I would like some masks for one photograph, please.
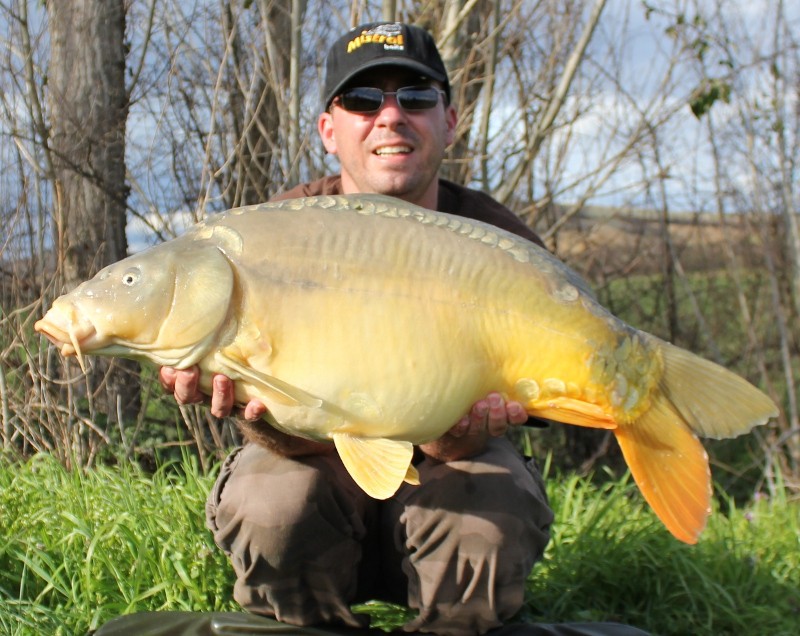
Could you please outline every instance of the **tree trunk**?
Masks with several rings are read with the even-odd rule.
[[[441,54],[450,77],[453,99],[459,111],[459,124],[454,142],[448,150],[447,159],[441,170],[441,176],[458,183],[468,183],[472,180],[471,141],[470,137],[478,101],[482,91],[490,91],[486,87],[492,78],[486,73],[493,43],[488,37],[489,26],[495,9],[494,3],[472,0],[457,0],[445,4],[441,33],[439,37]]]
[[[299,162],[301,133],[298,126],[299,114],[299,50],[302,45],[298,36],[305,5],[304,0],[259,0],[257,18],[260,22],[264,40],[258,47],[260,58],[250,61],[237,21],[247,19],[249,11],[239,13],[233,3],[226,4],[223,11],[223,29],[228,46],[228,111],[223,118],[225,123],[219,134],[230,135],[235,152],[230,161],[230,168],[219,172],[218,178],[222,179],[226,208],[262,203],[289,180],[296,179]],[[295,16],[294,9],[302,13]]]
[[[51,116],[51,137],[54,162],[55,204],[55,242],[65,290],[70,289],[105,266],[127,256],[126,223],[126,203],[128,195],[125,160],[125,132],[129,101],[125,85],[125,0],[73,0],[69,2],[49,0],[47,6],[51,44],[51,56],[48,80]],[[140,403],[136,363],[105,361],[94,361],[88,384],[90,401],[96,399],[95,406],[113,418],[120,410],[127,416],[136,414]]]

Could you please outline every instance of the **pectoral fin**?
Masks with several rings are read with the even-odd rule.
[[[277,400],[286,403],[300,405],[310,408],[320,408],[323,404],[323,400],[293,385],[244,365],[221,352],[217,352],[216,358],[219,363],[235,372],[238,376],[245,379],[252,384],[262,389],[265,393],[277,396]]]
[[[419,484],[419,478],[416,470],[411,464],[413,453],[413,446],[410,442],[376,438],[363,438],[344,433],[333,434],[333,440],[344,465],[355,482],[371,497],[382,500],[393,496],[404,481]]]

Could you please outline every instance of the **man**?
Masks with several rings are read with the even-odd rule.
[[[351,481],[332,446],[289,436],[270,428],[259,418],[266,410],[257,400],[245,405],[243,428],[260,443],[250,443],[230,455],[208,500],[207,519],[217,544],[228,554],[237,576],[233,597],[246,609],[295,625],[336,624],[357,627],[365,622],[349,610],[352,603],[375,598],[406,604],[420,614],[403,629],[459,636],[484,633],[510,619],[522,607],[526,578],[547,544],[552,515],[538,470],[525,462],[504,436],[508,426],[520,424],[528,419],[521,405],[493,393],[479,402],[441,438],[419,447],[414,459],[422,485],[403,485],[394,497],[382,502],[371,499]],[[341,174],[297,187],[276,198],[342,193],[378,193],[396,196],[408,202],[486,221],[538,242],[537,237],[513,213],[485,195],[442,180],[437,175],[447,146],[453,141],[457,119],[446,71],[431,36],[420,28],[398,23],[365,24],[342,37],[332,46],[327,60],[324,105],[317,127],[326,150],[339,158]],[[182,403],[198,401],[197,370],[180,372],[166,368],[161,373],[162,384]],[[232,381],[219,375],[213,379],[212,414],[227,415],[233,406]]]

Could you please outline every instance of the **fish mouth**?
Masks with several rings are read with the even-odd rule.
[[[34,324],[34,330],[44,335],[52,344],[56,346],[64,357],[75,356],[83,372],[86,372],[83,352],[95,337],[97,333],[95,326],[89,321],[78,316],[73,306],[67,312],[60,306],[54,305],[45,315],[45,316]]]

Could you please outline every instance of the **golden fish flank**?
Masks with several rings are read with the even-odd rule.
[[[664,524],[680,540],[695,543],[710,511],[711,485],[707,456],[696,436],[729,437],[743,433],[778,413],[772,400],[730,371],[624,324],[599,305],[583,280],[544,250],[509,233],[481,223],[420,208],[383,196],[353,196],[300,199],[243,208],[211,217],[182,236],[117,263],[59,299],[35,326],[67,355],[115,355],[182,367],[199,364],[203,391],[210,392],[210,375],[219,372],[234,378],[239,403],[258,397],[268,406],[267,423],[291,434],[333,442],[347,470],[365,491],[378,499],[392,496],[403,481],[415,483],[418,477],[411,463],[414,445],[438,438],[478,400],[493,390],[522,402],[531,416],[614,431],[639,489]]]

